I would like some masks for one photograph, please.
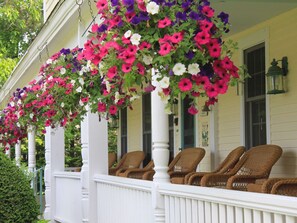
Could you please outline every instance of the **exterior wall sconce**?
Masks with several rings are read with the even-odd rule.
[[[271,63],[272,66],[268,69],[268,71],[266,75],[267,77],[267,81],[268,85],[267,86],[267,94],[280,94],[285,93],[285,89],[284,85],[285,83],[284,79],[288,72],[288,59],[287,57],[283,57],[282,60],[277,60],[273,59],[273,61]],[[281,69],[278,65],[278,61],[280,61],[282,62],[282,66]]]
[[[110,128],[117,129],[119,126],[119,119],[117,115],[116,117],[112,117],[109,122],[109,126]]]

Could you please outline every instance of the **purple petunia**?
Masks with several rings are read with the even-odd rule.
[[[105,24],[101,24],[103,25],[99,26],[98,30],[96,31],[100,33],[101,32],[105,32],[107,30],[108,26]]]
[[[192,51],[190,51],[185,54],[186,58],[191,59],[195,56],[195,53]]]
[[[202,76],[207,76],[208,78],[212,78],[214,75],[214,71],[212,65],[210,63],[206,63],[208,64],[203,65],[200,70],[201,77]]]
[[[134,4],[134,0],[123,0],[123,4],[126,6],[133,6]]]
[[[70,49],[66,49],[64,48],[60,50],[61,53],[65,55],[70,54]]]
[[[138,18],[139,16],[140,21],[148,21],[150,18],[147,12],[140,12]]]
[[[135,16],[134,16],[131,21],[132,24],[136,25],[140,23],[141,21],[139,17]]]
[[[226,25],[229,21],[229,15],[226,13],[222,12],[216,17],[220,18],[222,22]]]
[[[184,22],[187,18],[187,17],[186,13],[181,12],[177,12],[176,14],[176,18],[180,20],[184,20]]]
[[[119,5],[119,1],[117,0],[111,0],[111,5],[114,7]]]
[[[192,11],[191,13],[190,11],[189,17],[193,20],[200,20],[201,19],[201,15],[200,15],[196,12]]]

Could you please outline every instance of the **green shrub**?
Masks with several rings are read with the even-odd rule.
[[[0,153],[0,223],[32,223],[37,221],[38,213],[38,206],[35,199],[34,195],[27,177],[25,175],[18,167],[1,152]]]

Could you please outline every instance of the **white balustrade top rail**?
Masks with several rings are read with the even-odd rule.
[[[58,171],[53,173],[54,177],[59,178],[63,178],[76,179],[80,179],[81,175],[80,172],[74,172],[62,171]]]
[[[165,215],[166,223],[238,223],[297,223],[297,198],[285,196],[231,190],[184,185],[159,184],[159,193],[164,196],[165,204]]]

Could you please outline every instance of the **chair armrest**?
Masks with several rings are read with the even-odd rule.
[[[193,185],[200,185],[201,178],[205,175],[207,174],[211,174],[208,172],[193,172],[185,176],[185,180],[186,184]]]
[[[142,179],[142,176],[147,170],[136,168],[129,168],[131,169],[127,169],[123,174],[123,176],[129,178]]]
[[[261,175],[233,175],[235,176],[231,176],[228,180],[226,187],[228,189],[242,190],[245,191],[247,190],[247,184],[251,183],[255,183],[257,179],[267,179],[267,176]]]
[[[271,190],[271,194],[276,194],[290,196],[297,196],[297,178],[285,178],[283,179],[279,179],[273,186]]]
[[[212,174],[208,173],[210,174],[205,174],[201,179],[200,184],[201,186],[212,187],[225,187],[227,183],[227,180],[233,175],[227,174],[218,174],[214,173]]]
[[[177,177],[184,177],[191,172],[187,171],[183,171],[179,172],[172,171],[168,173],[170,177],[170,178]]]
[[[150,170],[150,171],[145,172],[142,177],[143,180],[148,180],[152,181],[153,179],[153,175],[154,177],[155,171],[154,170]]]

